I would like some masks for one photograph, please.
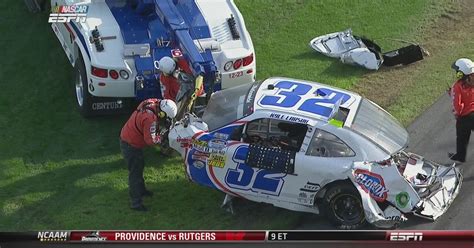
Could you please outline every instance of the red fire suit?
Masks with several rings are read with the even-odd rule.
[[[453,86],[451,90],[450,94],[452,98],[454,114],[456,118],[456,154],[452,155],[451,159],[462,162],[466,161],[467,149],[471,133],[474,129],[474,87],[468,84],[462,80],[458,80]]]
[[[160,121],[156,112],[159,105],[160,100],[156,99],[147,99],[141,103],[131,116],[122,129],[120,136],[120,146],[122,154],[128,166],[129,174],[128,178],[129,188],[129,194],[131,201],[131,208],[137,210],[146,211],[146,209],[142,203],[142,196],[150,196],[152,193],[145,188],[145,184],[143,176],[144,167],[145,163],[142,148],[153,145],[160,144],[162,140],[160,133],[159,123]]]

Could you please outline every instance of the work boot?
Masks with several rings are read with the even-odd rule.
[[[461,158],[458,154],[452,153],[448,153],[449,158],[454,161],[461,162],[459,163],[463,163],[465,162],[465,158]]]
[[[144,212],[148,211],[148,210],[144,205],[140,205],[136,207],[131,207],[132,210]]]

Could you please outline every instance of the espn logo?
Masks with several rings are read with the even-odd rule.
[[[423,235],[423,233],[419,232],[391,232],[390,235],[390,241],[422,241]]]
[[[87,19],[88,7],[87,5],[62,5],[60,6],[56,6],[52,7],[50,15],[48,21],[50,23],[66,23],[71,21],[80,22],[86,22]]]
[[[87,18],[87,14],[63,14],[51,13],[48,20],[48,23],[67,23],[71,21],[79,22],[83,23],[86,22]]]

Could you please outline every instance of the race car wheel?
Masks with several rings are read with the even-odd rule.
[[[362,227],[366,222],[363,205],[358,192],[352,185],[348,184],[339,184],[332,187],[326,192],[324,199],[325,214],[336,224],[338,228],[343,229],[356,229]]]
[[[75,89],[77,104],[79,110],[82,116],[86,117],[90,117],[92,113],[92,96],[88,90],[87,77],[83,59],[80,54],[75,64],[75,78],[74,76]]]

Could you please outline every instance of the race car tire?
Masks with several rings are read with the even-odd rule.
[[[354,187],[354,186],[348,183],[343,183],[332,186],[328,189],[323,199],[323,214],[327,216],[339,229],[347,229],[347,230],[360,228],[366,224],[366,222],[363,205],[358,191]]]
[[[90,117],[92,114],[92,105],[93,101],[92,100],[93,96],[89,93],[88,89],[87,76],[85,67],[83,59],[80,54],[74,66],[75,72],[74,82],[75,84],[75,92],[77,103],[78,109],[80,113],[83,117]]]

